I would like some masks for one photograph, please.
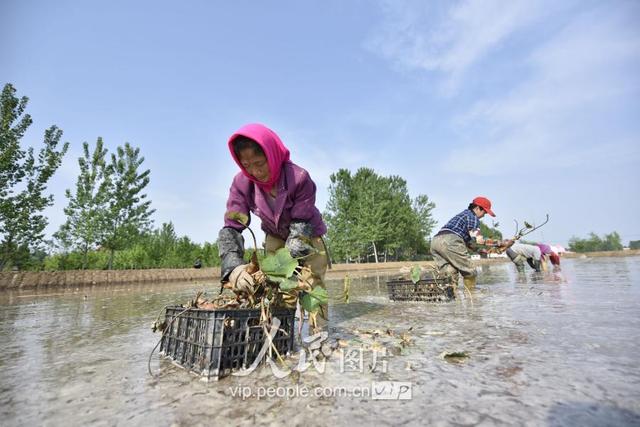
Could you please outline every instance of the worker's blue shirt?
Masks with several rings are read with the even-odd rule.
[[[440,231],[450,231],[461,237],[466,243],[469,243],[471,239],[469,232],[479,228],[480,224],[479,220],[471,210],[466,209],[452,218]]]

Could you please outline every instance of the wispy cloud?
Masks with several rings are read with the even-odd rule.
[[[433,2],[411,1],[397,2],[393,1],[383,2],[384,20],[367,44],[368,48],[406,69],[432,71],[441,73],[443,93],[451,95],[456,92],[462,79],[469,68],[481,60],[514,32],[529,25],[539,17],[544,9],[543,3],[518,0],[506,2],[498,0],[473,0],[460,2]]]
[[[511,91],[494,95],[491,99],[479,100],[473,107],[456,118],[455,125],[468,132],[473,130],[477,139],[473,145],[452,151],[445,168],[451,172],[474,172],[483,175],[512,172],[518,168],[518,163],[513,161],[526,153],[528,163],[534,166],[547,168],[564,167],[607,161],[617,163],[638,157],[638,126],[615,126],[621,117],[638,108],[637,94],[640,89],[640,79],[637,73],[640,63],[640,32],[632,27],[628,10],[608,7],[585,12],[575,17],[560,31],[543,44],[535,48],[526,60],[527,74]]]
[[[369,48],[398,65],[411,70],[422,70],[433,79],[444,94],[456,95],[457,106],[450,124],[452,131],[460,137],[443,165],[444,172],[498,175],[517,171],[524,153],[531,166],[549,168],[565,167],[601,160],[603,156],[616,163],[637,155],[638,126],[616,126],[614,122],[638,108],[637,94],[640,89],[640,33],[636,24],[640,13],[637,3],[618,1],[605,4],[564,3],[559,6],[549,2],[517,1],[511,2],[470,0],[451,3],[383,2],[384,20],[376,34],[368,43]],[[504,76],[504,82],[490,88],[479,88],[471,72],[487,72],[483,67],[489,67],[499,76]],[[475,93],[484,93],[483,97],[477,98]]]

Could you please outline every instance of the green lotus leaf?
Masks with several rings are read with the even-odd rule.
[[[286,248],[281,248],[273,255],[268,256],[262,260],[260,267],[263,272],[273,280],[273,277],[288,278],[292,276],[295,270],[298,265],[298,261],[292,257],[288,249]]]
[[[411,272],[411,279],[414,284],[418,282],[420,280],[421,272],[421,268],[417,265],[416,265],[412,267]]]
[[[298,288],[298,282],[294,280],[288,279],[283,279],[279,284],[279,286],[280,290],[285,292],[288,291]]]
[[[303,309],[311,313],[318,311],[320,306],[323,305],[328,304],[328,294],[325,288],[320,287],[316,287],[309,292],[305,292],[300,299],[300,303]]]

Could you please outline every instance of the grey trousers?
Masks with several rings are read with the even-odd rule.
[[[532,258],[527,258],[523,255],[515,253],[516,252],[509,248],[506,252],[509,257],[516,266],[519,272],[524,272],[525,269],[524,264],[525,259],[532,269],[533,269],[537,272],[542,272],[542,267],[541,262]]]
[[[467,248],[462,238],[455,234],[447,233],[446,234],[436,235],[431,242],[431,252],[437,267],[442,273],[454,274],[458,272],[465,277],[475,277],[477,273],[468,253]]]

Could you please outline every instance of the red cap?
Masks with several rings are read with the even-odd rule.
[[[559,256],[555,253],[553,253],[549,255],[550,260],[552,264],[552,265],[559,266],[560,264],[560,260]]]
[[[472,203],[484,209],[490,216],[495,217],[494,213],[491,209],[491,204],[490,200],[484,197],[480,196],[473,199]]]

